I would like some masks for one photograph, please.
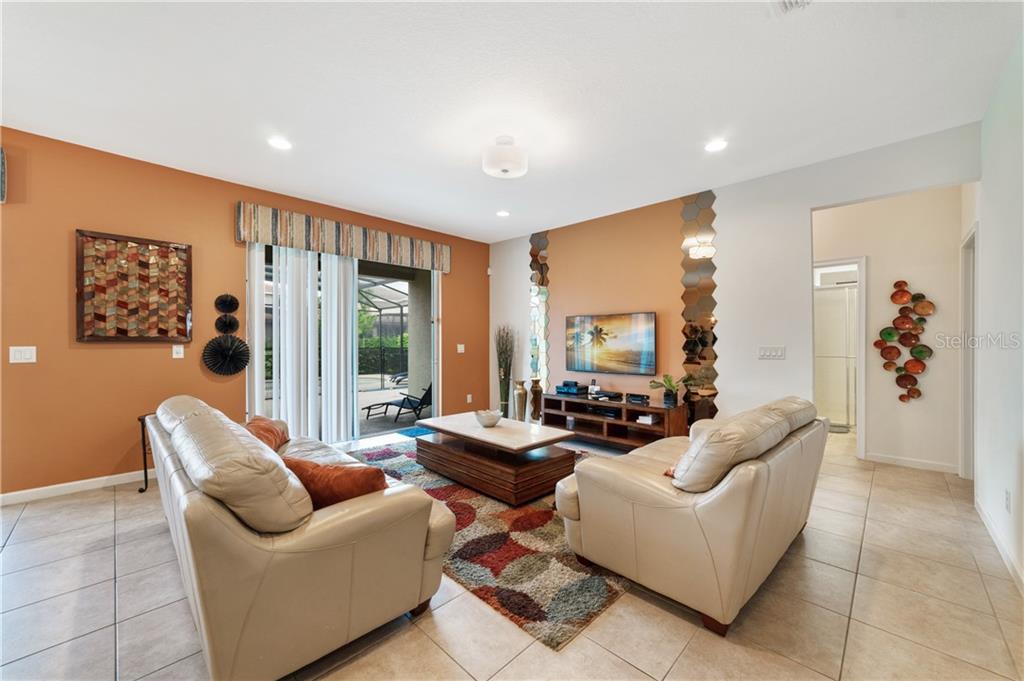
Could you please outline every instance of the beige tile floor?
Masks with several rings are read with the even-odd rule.
[[[399,618],[295,674],[295,679],[671,679],[1019,679],[1022,663],[1022,599],[973,507],[971,484],[949,475],[858,461],[852,436],[831,435],[808,526],[723,639],[702,629],[694,613],[635,586],[561,651],[550,651],[446,577],[424,616]],[[206,671],[155,488],[142,496],[128,485],[2,508],[2,642],[0,676],[4,679],[205,679]],[[360,444],[382,443],[401,436],[387,436]]]

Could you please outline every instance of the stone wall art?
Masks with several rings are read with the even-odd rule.
[[[922,292],[912,292],[907,281],[898,279],[893,285],[894,289],[890,296],[891,302],[898,307],[898,313],[890,325],[880,330],[879,338],[873,342],[883,361],[883,369],[895,373],[895,382],[902,392],[898,396],[900,402],[907,403],[922,396],[920,378],[927,368],[927,362],[934,354],[931,347],[921,342],[928,319],[935,311],[935,304]]]

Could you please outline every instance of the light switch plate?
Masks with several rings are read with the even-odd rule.
[[[785,346],[760,346],[758,352],[758,359],[763,360],[784,360],[786,348]]]
[[[457,344],[457,353],[461,354],[465,353],[465,345],[463,344]]]
[[[471,404],[473,400],[472,395],[473,394],[467,394],[466,396],[466,400],[467,404]]]
[[[172,345],[172,359],[180,359],[184,358],[184,346],[180,344]]]
[[[9,346],[9,361],[11,364],[20,363],[36,363],[36,346]]]

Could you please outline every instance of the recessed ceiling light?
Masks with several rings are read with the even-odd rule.
[[[725,149],[728,145],[727,139],[722,138],[714,138],[705,144],[704,149],[708,152],[717,152]]]
[[[510,212],[506,210],[500,210],[496,212],[496,216],[504,218],[504,217],[508,217],[510,216]]]
[[[292,143],[284,137],[277,135],[267,138],[267,143],[272,147],[279,150],[288,150],[292,149]]]

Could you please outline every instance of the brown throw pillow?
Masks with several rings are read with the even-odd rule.
[[[387,485],[383,471],[378,468],[364,464],[326,465],[303,459],[285,456],[281,458],[286,465],[302,482],[311,498],[314,510],[322,508],[369,493],[386,489]]]
[[[274,421],[262,416],[257,416],[246,423],[245,428],[254,436],[276,452],[282,446],[288,442],[290,438],[281,428],[276,425]]]

